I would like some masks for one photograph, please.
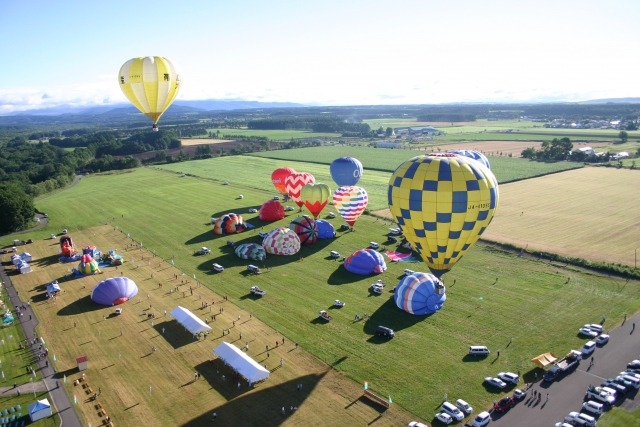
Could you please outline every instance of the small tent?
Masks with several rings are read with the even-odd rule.
[[[211,331],[212,328],[190,311],[187,309],[179,306],[170,312],[171,316],[175,319],[190,332],[195,335],[199,333]]]
[[[540,355],[530,360],[533,362],[533,363],[543,368],[549,365],[554,363],[557,359],[552,353],[548,352]]]
[[[31,422],[34,422],[52,415],[51,406],[47,398],[40,400],[35,402],[28,405],[28,411]]]
[[[237,373],[243,377],[250,383],[255,383],[267,379],[269,376],[270,372],[237,347],[232,344],[226,342],[221,342],[212,352],[223,360],[225,364],[231,366]]]

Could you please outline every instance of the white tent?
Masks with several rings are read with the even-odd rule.
[[[61,291],[61,289],[57,280],[54,281],[46,285],[47,293],[50,295],[54,294]]]
[[[211,331],[212,328],[190,311],[187,309],[179,306],[172,310],[170,314],[174,318],[188,330],[194,335],[198,333]]]
[[[37,401],[28,405],[28,411],[31,422],[34,422],[41,419],[52,415],[51,406],[49,402],[45,397],[45,399]]]
[[[239,374],[245,378],[250,383],[255,383],[267,379],[269,376],[270,372],[237,347],[232,344],[223,341],[219,346],[214,349],[212,352],[222,359],[225,363],[230,366]]]

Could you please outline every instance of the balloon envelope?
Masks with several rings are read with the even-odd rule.
[[[344,186],[337,188],[333,195],[333,204],[343,219],[352,227],[353,227],[357,219],[364,211],[368,203],[368,194],[363,188],[356,186]]]
[[[300,249],[300,240],[297,234],[289,228],[284,227],[280,227],[269,232],[263,241],[262,245],[267,253],[277,255],[295,255]]]
[[[291,198],[299,207],[303,207],[303,202],[300,196],[300,193],[303,186],[310,183],[315,183],[315,179],[313,175],[309,173],[305,172],[295,172],[285,177],[285,187],[287,193]]]
[[[317,241],[318,237],[318,233],[316,223],[316,221],[307,215],[304,215],[293,220],[290,224],[289,228],[295,232],[298,236],[302,245],[311,245]]]
[[[278,191],[278,192],[283,194],[287,194],[286,185],[285,181],[287,176],[295,172],[295,170],[289,167],[282,167],[277,169],[273,172],[271,176],[272,182],[275,187]]]
[[[276,221],[285,218],[285,213],[283,205],[277,200],[269,200],[262,204],[259,210],[259,216],[260,220],[267,221]]]
[[[246,229],[246,225],[243,220],[242,216],[234,213],[230,213],[224,215],[216,220],[214,224],[213,232],[220,235],[225,234],[229,234],[240,233]]]
[[[315,219],[319,239],[327,239],[334,238],[336,235],[335,229],[331,223],[325,220],[319,219]]]
[[[362,275],[379,274],[385,271],[387,267],[382,254],[372,249],[366,248],[355,252],[344,260],[344,267],[350,272]]]
[[[266,259],[266,253],[264,249],[260,244],[252,243],[246,243],[235,246],[235,252],[237,256],[243,259],[249,259],[253,260],[262,261]]]
[[[321,211],[324,209],[328,202],[331,195],[331,192],[327,184],[321,183],[310,183],[302,186],[300,193],[300,197],[304,205],[315,218],[317,218]]]
[[[490,163],[487,157],[482,153],[478,151],[474,150],[452,150],[449,152],[456,154],[465,156],[476,160],[480,162],[485,166],[490,169]]]
[[[81,260],[78,266],[78,271],[86,275],[95,274],[101,272],[99,268],[98,262],[94,259],[89,254],[85,254],[81,256]]]
[[[353,186],[358,182],[363,172],[363,168],[362,164],[359,160],[352,157],[340,157],[332,162],[330,166],[330,172],[333,180],[340,186]]]
[[[445,288],[442,282],[435,276],[429,273],[416,272],[410,275],[404,276],[395,289],[394,294],[394,301],[399,308],[411,314],[420,315],[432,314],[441,309],[446,299]]]
[[[134,281],[126,277],[121,276],[107,279],[99,283],[93,289],[91,295],[91,299],[98,304],[110,306],[120,304],[134,297],[138,292],[138,288]]]
[[[178,94],[180,83],[179,77],[172,63],[166,58],[158,56],[133,58],[123,64],[119,72],[119,85],[122,91],[131,103],[156,124],[161,116],[174,100]]]
[[[425,155],[412,158],[400,165],[390,178],[388,189],[388,202],[392,216],[413,248],[437,277],[450,270],[455,264],[477,241],[493,218],[498,202],[498,191],[497,180],[491,171],[480,163],[470,158],[453,154]]]

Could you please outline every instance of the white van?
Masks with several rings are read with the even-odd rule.
[[[588,341],[588,342],[584,344],[581,350],[583,357],[584,358],[592,354],[594,351],[596,347],[596,342],[594,341]]]
[[[214,271],[219,272],[220,272],[224,271],[224,267],[217,263],[213,263],[212,268],[213,266]]]
[[[601,403],[590,400],[586,402],[584,402],[582,406],[584,410],[588,411],[590,413],[598,415],[602,414],[602,413],[604,409],[604,405]]]
[[[469,349],[469,353],[467,354],[474,356],[486,356],[490,354],[490,350],[485,346],[470,346]]]
[[[441,407],[441,411],[446,413],[458,421],[462,421],[464,419],[464,415],[460,409],[459,409],[454,405],[447,401],[446,401],[442,403]]]
[[[640,389],[640,378],[639,380],[636,376],[628,375],[624,375],[622,376],[625,381],[631,383],[632,386],[636,389]]]
[[[254,265],[249,265],[248,264],[247,269],[255,274],[260,274],[261,272],[260,268]]]
[[[340,257],[340,253],[336,251],[331,251],[330,254],[331,257],[334,258],[338,258]]]
[[[379,248],[379,244],[376,242],[372,242],[374,241],[370,242],[369,247],[373,249],[377,249]]]
[[[404,272],[405,275],[408,276],[414,274],[414,271],[410,269],[405,269]]]

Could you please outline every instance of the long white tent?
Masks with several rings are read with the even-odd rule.
[[[212,328],[190,311],[184,307],[178,306],[169,314],[174,318],[188,330],[194,335],[198,333],[211,331]]]
[[[250,383],[255,383],[267,379],[269,376],[270,372],[237,347],[232,344],[225,342],[221,342],[212,352],[222,359],[226,364],[230,366]]]

